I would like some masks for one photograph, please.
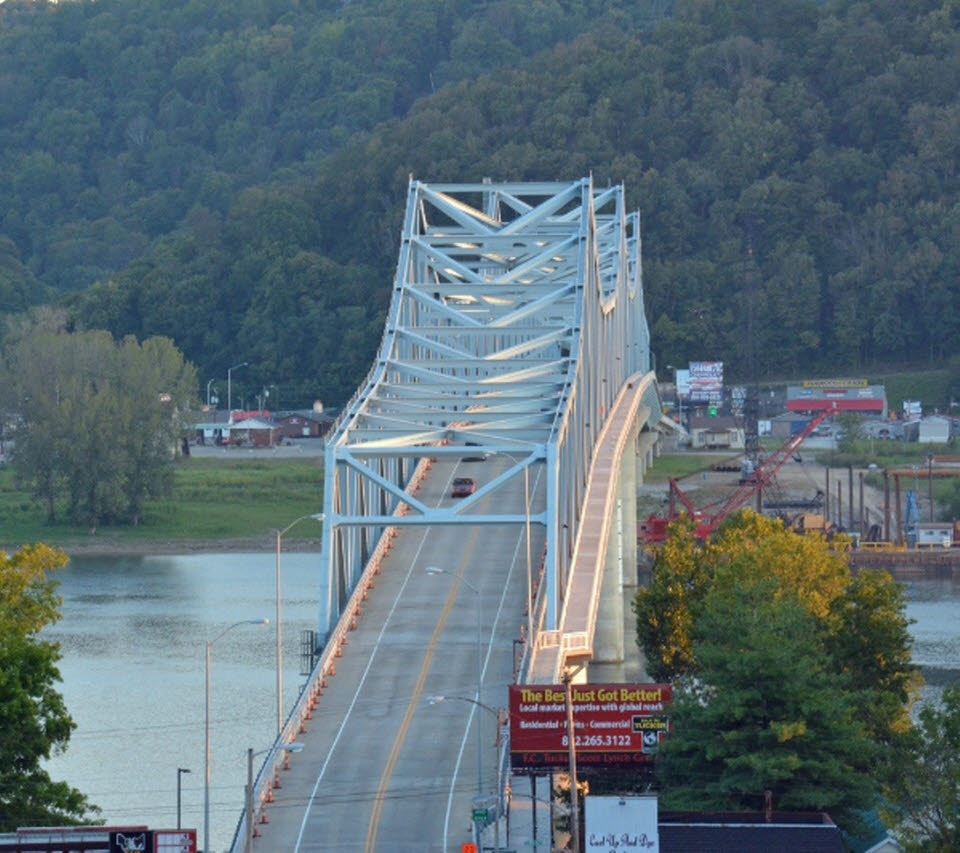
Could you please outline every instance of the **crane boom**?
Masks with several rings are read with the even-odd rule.
[[[758,492],[770,484],[782,466],[825,419],[836,412],[836,407],[831,407],[822,411],[815,416],[800,430],[788,439],[784,444],[756,466],[755,470],[721,504],[713,514],[698,510],[680,488],[676,480],[671,478],[669,482],[670,511],[669,518],[652,517],[639,526],[641,538],[648,542],[660,542],[666,537],[666,524],[676,516],[675,499],[679,499],[688,515],[694,522],[697,536],[702,539],[708,538],[720,524],[749,501]]]
[[[734,512],[742,507],[750,498],[769,484],[783,465],[823,421],[835,412],[834,407],[822,411],[808,422],[805,427],[796,433],[786,442],[758,465],[751,476],[734,491],[720,506],[716,513],[697,531],[701,538],[706,538],[725,520]]]

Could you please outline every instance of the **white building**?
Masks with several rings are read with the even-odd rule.
[[[950,422],[947,418],[936,416],[933,416],[922,419],[916,423],[917,436],[915,440],[921,443],[947,443],[950,438]],[[906,425],[909,429],[910,424]]]

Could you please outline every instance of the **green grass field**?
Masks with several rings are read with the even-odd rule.
[[[142,524],[136,527],[104,527],[91,536],[89,529],[58,522],[47,524],[45,508],[17,483],[10,465],[0,469],[0,541],[9,548],[40,541],[59,548],[75,544],[93,545],[99,542],[108,547],[141,546],[154,542],[190,542],[269,537],[274,530],[281,529],[300,516],[322,511],[323,481],[322,457],[302,459],[280,460],[181,458],[176,463],[174,488],[172,497],[148,502]],[[304,522],[288,536],[316,537],[320,531]]]
[[[693,452],[681,452],[672,454],[664,454],[656,458],[654,463],[644,476],[645,482],[652,483],[665,482],[671,478],[680,479],[710,468],[710,466],[722,461],[724,457],[713,454],[700,454]],[[739,458],[736,453],[731,452],[730,458]]]

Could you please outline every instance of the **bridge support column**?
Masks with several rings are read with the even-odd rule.
[[[635,443],[636,451],[636,462],[639,469],[639,478],[641,483],[645,477],[645,474],[648,468],[652,466],[656,458],[660,457],[662,450],[658,434],[654,431],[641,433],[637,438]]]

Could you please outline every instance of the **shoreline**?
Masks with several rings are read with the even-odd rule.
[[[276,551],[276,539],[270,536],[244,537],[204,540],[159,540],[136,542],[102,539],[91,536],[89,540],[73,540],[61,543],[43,542],[47,546],[64,552],[70,557],[110,557],[165,556],[211,553],[267,553]],[[305,553],[320,550],[321,542],[319,538],[306,539],[284,538],[283,543],[283,553]],[[24,544],[40,544],[36,543],[22,543],[18,545],[3,544],[0,548],[8,554],[14,553]]]

